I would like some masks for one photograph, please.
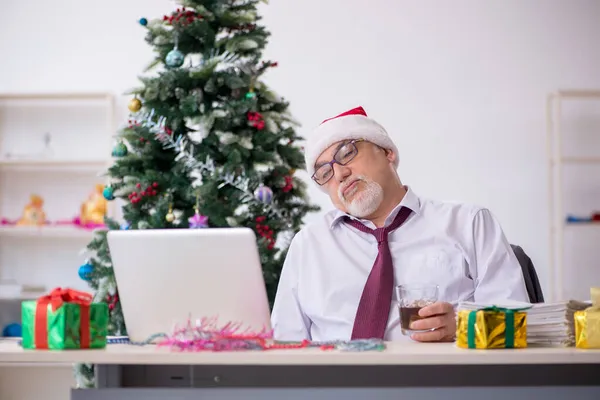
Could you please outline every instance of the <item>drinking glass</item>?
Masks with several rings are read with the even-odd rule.
[[[401,324],[401,330],[404,335],[410,335],[413,333],[430,331],[434,329],[419,330],[411,329],[410,324],[423,318],[419,316],[420,309],[437,301],[438,297],[438,286],[431,284],[404,284],[396,287],[397,298]]]

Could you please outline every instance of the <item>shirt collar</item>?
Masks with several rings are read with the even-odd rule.
[[[412,210],[416,214],[420,214],[420,205],[421,203],[419,198],[409,186],[405,186],[406,192],[403,198],[399,204],[392,210],[386,219],[385,226],[392,222],[395,217],[402,207],[406,207]],[[358,221],[362,223],[366,223],[369,221],[359,219],[348,214],[338,209],[335,213],[330,225],[331,230],[345,217],[349,217]]]

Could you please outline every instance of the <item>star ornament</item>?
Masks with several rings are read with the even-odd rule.
[[[203,215],[200,215],[197,211],[193,216],[188,219],[189,223],[191,229],[196,229],[207,228],[208,226],[208,217]]]

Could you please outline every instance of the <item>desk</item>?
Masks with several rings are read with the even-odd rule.
[[[514,350],[468,350],[456,348],[454,344],[442,343],[429,344],[412,342],[390,343],[385,351],[359,352],[324,351],[319,349],[283,350],[235,352],[178,353],[154,346],[110,345],[104,350],[44,351],[22,350],[15,342],[0,342],[0,365],[20,366],[89,363],[98,365],[98,389],[73,390],[70,397],[74,400],[120,400],[172,398],[185,399],[199,398],[199,392],[203,393],[202,399],[260,398],[287,399],[303,398],[320,399],[344,396],[345,400],[357,398],[397,399],[403,396],[437,399],[442,395],[446,398],[479,399],[485,394],[486,399],[542,397],[546,400],[567,398],[578,399],[600,399],[600,350],[583,350],[571,348],[533,348]]]

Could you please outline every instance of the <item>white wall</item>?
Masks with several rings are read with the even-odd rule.
[[[522,245],[533,258],[545,283],[547,278],[548,250],[547,176],[545,158],[545,95],[558,88],[600,88],[600,2],[593,0],[506,0],[502,1],[456,0],[449,2],[394,0],[306,0],[298,1],[273,1],[262,9],[272,35],[266,57],[279,61],[280,67],[269,73],[268,82],[290,102],[295,116],[304,124],[303,133],[328,116],[359,104],[389,129],[400,149],[402,180],[424,196],[478,203],[489,207],[500,219],[511,241]],[[57,0],[52,2],[5,0],[0,7],[0,91],[109,91],[119,94],[137,84],[136,78],[152,54],[144,39],[144,31],[136,21],[141,17],[155,18],[172,9],[171,0],[143,0],[88,2]],[[328,209],[328,199],[313,188],[313,199]],[[122,98],[117,115],[125,119],[127,98]]]

